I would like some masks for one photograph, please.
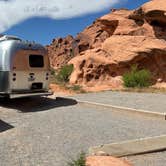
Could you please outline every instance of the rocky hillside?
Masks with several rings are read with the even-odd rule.
[[[118,10],[114,9],[108,14],[98,19],[92,24],[74,38],[71,36],[64,38],[54,39],[51,45],[47,47],[48,49],[52,67],[58,68],[67,63],[72,63],[74,66],[74,71],[71,76],[70,83],[73,84],[80,84],[87,87],[97,87],[103,89],[121,87],[122,83],[121,76],[130,69],[133,64],[137,64],[139,69],[145,68],[151,71],[154,80],[154,84],[162,83],[166,82],[166,0],[152,0],[137,9],[132,11],[125,9]]]

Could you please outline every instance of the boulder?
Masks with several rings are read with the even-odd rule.
[[[89,157],[88,157],[86,162],[86,166],[132,166],[130,163],[124,160],[116,158],[109,156],[91,156]]]

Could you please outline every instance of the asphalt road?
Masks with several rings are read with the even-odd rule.
[[[110,104],[116,106],[128,107],[130,108],[139,109],[156,112],[166,113],[166,94],[154,93],[142,93],[124,92],[118,92],[107,91],[103,92],[95,93],[90,93],[78,95],[75,96],[76,99],[83,100],[87,101],[100,103],[105,104]]]
[[[127,113],[119,113],[113,110],[91,106],[86,106],[82,104],[77,104],[76,100],[68,99],[57,99],[59,100],[44,98],[26,98],[22,99],[17,99],[10,101],[0,100],[0,166],[65,166],[68,161],[76,156],[79,152],[83,151],[87,152],[89,147],[107,143],[111,143],[131,139],[135,139],[143,137],[155,136],[163,134],[166,134],[166,128],[165,124],[166,122],[160,119],[145,117],[141,115],[135,115]],[[164,166],[166,159],[166,152],[162,152],[160,155],[156,154],[143,156],[144,160],[141,160],[138,156],[130,157],[129,160],[137,166],[153,166],[152,161],[155,166]]]

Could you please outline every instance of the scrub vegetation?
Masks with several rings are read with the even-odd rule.
[[[150,71],[146,69],[139,70],[135,64],[133,67],[132,65],[131,71],[124,74],[123,77],[124,85],[125,87],[134,88],[136,87],[139,88],[149,87],[151,85],[151,81],[152,75]]]
[[[84,152],[83,152],[79,154],[77,158],[78,159],[72,159],[71,161],[70,163],[69,161],[67,166],[86,166],[86,156]]]
[[[70,81],[69,80],[70,76],[73,71],[74,68],[72,64],[68,65],[64,65],[58,72],[55,76],[55,77],[58,82],[62,82],[66,83]]]
[[[64,89],[73,91],[77,93],[85,93],[85,92],[80,85],[70,85],[69,82],[70,77],[74,69],[74,67],[71,63],[70,65],[66,65],[62,67],[58,70],[56,70],[52,68],[51,71],[52,79],[51,83],[53,83],[54,85],[54,83],[64,88]]]
[[[71,90],[77,93],[86,93],[85,89],[84,91],[82,87],[83,86],[77,85],[71,85],[73,86],[68,86],[67,89]]]
[[[54,81],[59,84],[64,84],[69,82],[70,76],[73,71],[74,68],[72,64],[70,65],[65,65],[58,70],[51,69],[51,73],[53,80]]]

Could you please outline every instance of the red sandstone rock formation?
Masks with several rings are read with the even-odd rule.
[[[68,63],[78,52],[77,51],[77,47],[73,44],[75,44],[75,40],[72,36],[68,36],[65,38],[61,38],[53,39],[53,40],[51,44],[52,45],[46,46],[46,47],[48,51],[49,56],[51,65],[53,68],[58,68]]]
[[[48,48],[52,66],[57,67],[66,63],[70,63],[74,64],[74,71],[71,76],[70,83],[73,84],[80,84],[86,87],[95,87],[95,90],[100,89],[106,89],[122,87],[122,81],[121,76],[130,69],[133,64],[137,64],[139,69],[144,68],[149,69],[153,75],[154,83],[162,82],[166,82],[166,0],[152,0],[135,10],[131,11],[124,9],[118,10],[114,10],[110,13],[96,20],[92,25],[88,27],[82,32],[78,34],[76,38],[69,37],[62,39],[55,39],[52,44]]]
[[[109,156],[91,156],[87,158],[86,165],[89,166],[133,166],[126,161],[121,159],[120,159]]]

